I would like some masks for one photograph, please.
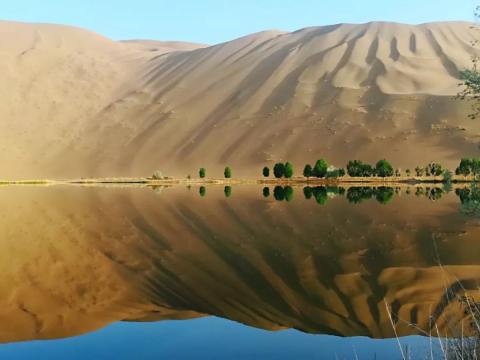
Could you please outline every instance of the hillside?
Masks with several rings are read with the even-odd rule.
[[[467,67],[474,52],[470,42],[478,35],[469,23],[454,22],[434,23],[415,26],[392,23],[344,24],[303,29],[292,33],[273,31],[258,33],[215,46],[147,41],[115,42],[85,30],[53,25],[0,22],[0,59],[5,79],[0,85],[0,133],[2,177],[22,178],[29,177],[126,176],[146,175],[156,169],[177,176],[193,175],[199,166],[208,166],[210,176],[220,175],[224,165],[232,165],[237,176],[256,176],[261,166],[280,160],[290,160],[301,165],[322,156],[341,166],[352,157],[374,162],[380,157],[391,158],[397,167],[408,168],[434,159],[452,167],[460,157],[478,154],[479,124],[466,118],[470,105],[451,99],[458,90],[458,71]]]

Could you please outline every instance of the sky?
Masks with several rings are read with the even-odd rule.
[[[346,22],[351,23],[362,23],[372,21],[393,21],[414,24],[435,21],[457,20],[474,21],[473,11],[480,0],[243,0],[75,0],[4,0],[1,5],[0,19],[7,20],[54,23],[72,25],[86,28],[116,40],[131,39],[178,40],[209,44],[213,44],[234,39],[244,35],[268,29],[291,31],[310,26],[327,25]]]

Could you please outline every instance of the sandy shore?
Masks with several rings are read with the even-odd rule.
[[[436,184],[441,184],[445,182],[442,176],[437,177],[390,177],[386,178],[374,177],[346,177],[330,179],[324,178],[311,178],[297,177],[289,179],[263,178],[247,178],[227,179],[217,178],[195,179],[166,178],[160,180],[142,177],[134,178],[91,178],[54,180],[48,179],[8,180],[0,180],[0,185],[103,185],[114,184],[123,185],[145,185],[154,186],[191,185],[195,186],[210,185],[269,185],[273,186],[280,185],[286,186],[290,185],[315,186],[382,186],[407,185]],[[475,182],[475,177],[453,176],[452,183],[463,184]]]

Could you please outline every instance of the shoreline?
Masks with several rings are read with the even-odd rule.
[[[386,178],[374,177],[350,177],[346,176],[341,178],[312,178],[296,177],[290,179],[262,178],[226,179],[222,178],[192,179],[168,178],[156,180],[149,178],[95,178],[55,180],[45,179],[15,180],[0,180],[0,186],[3,185],[134,185],[157,186],[165,186],[182,185],[186,186],[219,185],[267,185],[274,186],[278,185],[317,186],[334,186],[347,185],[348,187],[357,186],[377,186],[408,185],[412,186],[417,185],[439,185],[447,183],[443,177],[390,177]],[[471,184],[477,182],[474,177],[452,176],[451,184]]]

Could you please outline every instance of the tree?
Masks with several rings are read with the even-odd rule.
[[[281,186],[276,186],[274,189],[274,196],[275,200],[280,201],[286,200],[285,199],[285,191],[283,187]]]
[[[308,200],[312,198],[313,192],[312,188],[308,186],[306,188],[305,186],[303,190],[305,198],[306,199]]]
[[[262,173],[264,177],[268,178],[270,175],[270,171],[269,167],[264,167]]]
[[[369,164],[365,164],[361,161],[357,160],[349,161],[347,165],[347,173],[352,177],[369,177],[375,174],[376,170],[370,165]]]
[[[294,173],[293,165],[289,162],[288,161],[285,165],[284,170],[284,176],[287,178],[292,178],[292,177]]]
[[[406,174],[409,178],[411,174],[411,170],[410,169],[406,169]]]
[[[284,189],[285,199],[287,202],[291,202],[293,200],[294,192],[293,188],[290,186],[286,186]]]
[[[200,168],[199,173],[199,177],[201,178],[205,178],[206,176],[206,169],[204,168]]]
[[[225,178],[229,179],[230,178],[232,177],[232,172],[230,168],[231,167],[226,166],[228,167],[225,167],[224,174]]]
[[[376,174],[380,177],[390,177],[394,175],[394,170],[392,166],[387,160],[383,159],[384,160],[379,160],[376,165]]]
[[[303,176],[307,178],[307,179],[313,176],[313,170],[311,166],[312,165],[307,164],[306,166],[305,164],[305,167],[303,171]]]
[[[313,169],[313,176],[314,176],[318,178],[324,178],[327,174],[328,168],[328,164],[325,160],[321,159],[319,160],[317,160]]]
[[[444,171],[442,167],[439,163],[431,162],[433,163],[428,164],[426,168],[426,172],[427,176],[438,176],[442,175]]]
[[[379,187],[375,192],[375,196],[378,202],[382,204],[386,204],[390,202],[394,196],[394,192],[393,188],[389,187]]]
[[[473,159],[466,158],[462,158],[460,163],[455,172],[457,176],[458,175],[462,175],[467,176],[471,174],[473,166]]]
[[[424,168],[418,166],[415,168],[416,176],[419,177],[420,177],[424,175],[424,170],[425,172]]]
[[[285,170],[285,165],[282,163],[276,163],[273,170],[275,178],[281,178],[284,176]]]
[[[199,189],[199,193],[201,197],[205,197],[206,193],[206,188],[203,186],[202,185]]]
[[[230,186],[225,186],[224,191],[225,197],[230,198],[232,194],[232,187]]]
[[[267,198],[270,196],[270,188],[268,187],[264,187],[263,190],[263,195],[266,199]]]
[[[341,168],[339,169],[338,170],[338,176],[340,177],[344,177],[346,174],[345,169]]]

